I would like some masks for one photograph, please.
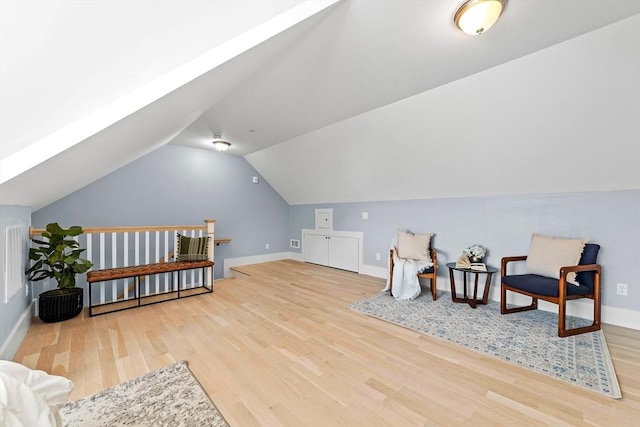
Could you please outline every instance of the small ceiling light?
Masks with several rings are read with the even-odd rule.
[[[223,152],[229,148],[231,144],[229,142],[223,141],[214,141],[213,144],[215,149],[216,149],[219,151]]]
[[[229,148],[231,144],[228,142],[221,139],[221,135],[218,135],[214,134],[214,138],[212,142],[215,149],[221,152],[225,151]]]
[[[464,32],[470,35],[480,35],[494,25],[506,6],[507,0],[468,0],[458,9],[454,17],[454,22],[457,27]]]

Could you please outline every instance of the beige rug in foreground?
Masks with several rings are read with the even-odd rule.
[[[187,366],[185,360],[172,365],[104,390],[90,396],[66,404],[60,411],[64,427],[131,426],[204,426],[225,427],[229,426],[204,391]]]

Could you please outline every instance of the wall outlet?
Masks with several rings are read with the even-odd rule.
[[[364,220],[368,220],[368,212],[362,212],[362,219]]]
[[[627,296],[628,294],[628,285],[623,283],[618,283],[617,286],[617,295]]]
[[[252,180],[253,184],[258,184],[259,182],[259,177],[255,176],[253,176]]]
[[[269,248],[269,243],[266,243],[265,245],[265,249],[268,250]]]
[[[300,241],[296,239],[290,239],[290,247],[293,248],[300,248]]]
[[[376,253],[376,260],[380,260],[381,259],[381,255],[380,253]]]

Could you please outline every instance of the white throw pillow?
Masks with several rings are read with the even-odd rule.
[[[1,426],[49,426],[54,427],[62,424],[57,411],[65,404],[74,384],[64,377],[51,375],[43,371],[33,370],[14,362],[0,360],[0,417],[3,421]]]
[[[412,234],[398,229],[397,250],[399,258],[407,259],[422,260],[431,262],[430,251],[430,241],[433,234]]]
[[[534,274],[559,279],[560,267],[578,265],[585,245],[589,239],[575,239],[554,237],[537,234],[533,234],[529,253],[526,261],[525,270],[525,274]],[[576,273],[570,273],[567,277],[567,281],[574,285],[579,285],[576,280]]]

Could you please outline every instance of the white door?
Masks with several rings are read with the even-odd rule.
[[[303,243],[303,251],[304,261],[327,266],[329,262],[328,248],[329,242],[326,236],[313,234],[304,234]]]
[[[357,272],[359,271],[359,241],[357,238],[347,237],[343,237],[329,236],[329,254],[328,265],[337,268]]]

